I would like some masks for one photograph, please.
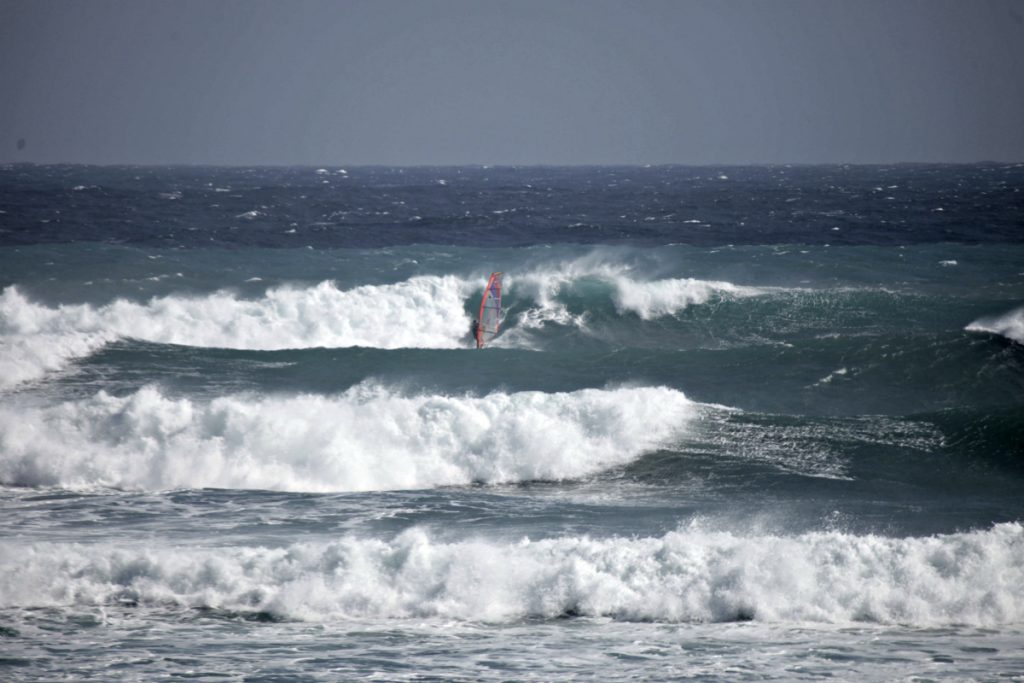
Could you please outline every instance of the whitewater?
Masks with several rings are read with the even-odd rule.
[[[7,680],[669,680],[1016,680],[1024,675],[1024,253],[1018,200],[1024,169],[1009,164],[967,166],[550,168],[288,169],[0,167],[0,678]],[[502,332],[481,351],[469,336],[487,277],[505,273]]]
[[[419,528],[406,531],[389,541],[346,536],[327,543],[297,543],[278,548],[206,549],[119,546],[115,544],[36,544],[28,548],[6,544],[1,607],[17,606],[26,590],[40,594],[40,606],[60,608],[114,604],[128,600],[138,607],[208,608],[232,612],[253,611],[284,619],[319,621],[356,618],[437,618],[505,623],[531,618],[552,619],[570,615],[645,622],[733,622],[738,621],[912,624],[942,628],[965,623],[989,627],[1019,623],[1024,614],[1024,528],[1009,523],[986,531],[916,539],[896,539],[829,532],[790,536],[748,536],[686,528],[655,538],[613,538],[565,537],[501,544],[480,540],[439,542]]]

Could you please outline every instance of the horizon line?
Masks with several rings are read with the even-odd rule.
[[[106,168],[236,168],[347,169],[387,168],[398,169],[461,169],[466,168],[489,169],[518,169],[541,168],[562,169],[581,168],[745,168],[768,167],[823,167],[938,166],[977,166],[992,165],[1009,166],[1024,165],[1024,160],[1006,161],[991,159],[972,161],[889,161],[852,162],[834,161],[806,162],[709,162],[705,163],[683,162],[641,163],[636,162],[590,163],[441,163],[434,164],[424,163],[399,164],[379,163],[259,163],[251,164],[227,163],[152,162],[116,162],[104,163],[73,161],[57,161],[49,162],[0,160],[0,167],[31,166],[72,166]]]

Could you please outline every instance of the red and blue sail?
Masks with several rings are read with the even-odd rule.
[[[502,307],[502,272],[495,272],[490,275],[481,300],[476,333],[476,340],[477,348],[481,348],[497,335],[500,327]]]

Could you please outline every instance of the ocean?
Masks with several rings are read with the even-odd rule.
[[[970,165],[520,168],[249,168],[0,165],[0,680],[463,681],[1024,680],[1024,164]],[[478,351],[469,334],[488,275],[504,272],[503,325],[498,337]]]

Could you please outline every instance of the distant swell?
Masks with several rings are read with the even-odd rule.
[[[971,323],[965,328],[967,331],[982,332],[999,335],[1016,342],[1024,344],[1024,307],[1020,307],[1002,315],[980,318]]]
[[[300,491],[350,491],[429,488],[434,486],[578,478],[629,462],[680,433],[696,411],[682,393],[666,388],[631,388],[547,394],[538,392],[494,393],[484,396],[404,395],[377,386],[359,385],[338,396],[299,395],[278,397],[226,396],[208,403],[168,397],[152,386],[120,399],[102,392],[89,399],[47,407],[7,405],[0,408],[0,483],[25,486],[108,487],[142,490],[206,487]]]
[[[987,530],[916,538],[897,538],[829,532],[787,536],[759,536],[685,529],[654,538],[609,538],[567,537],[512,543],[476,540],[443,543],[414,528],[389,541],[350,537],[328,542],[304,542],[281,548],[122,547],[114,544],[24,543],[7,539],[0,546],[0,607],[22,607],[123,604],[166,608],[172,606],[264,613],[287,619],[318,620],[357,618],[438,618],[495,622],[570,616],[609,617],[622,620],[689,622],[744,620],[835,623],[870,622],[928,627],[962,624],[989,626],[1024,622],[1024,526],[1009,522]]]

